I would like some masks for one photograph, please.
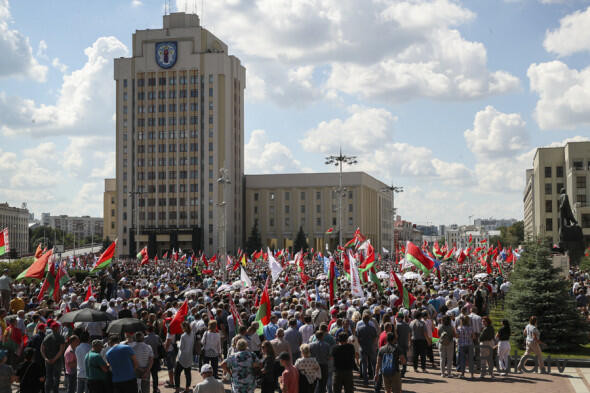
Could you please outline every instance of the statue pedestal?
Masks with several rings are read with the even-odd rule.
[[[565,278],[569,278],[569,272],[570,264],[569,257],[566,252],[566,254],[553,254],[552,257],[552,264],[554,268],[558,269],[561,276]]]

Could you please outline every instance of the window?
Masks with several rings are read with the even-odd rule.
[[[582,170],[583,168],[583,161],[581,160],[576,160],[578,161],[573,161],[573,168],[576,170]]]
[[[552,200],[546,200],[545,203],[545,212],[550,213],[552,212]]]
[[[288,201],[290,200],[290,193],[291,192],[287,191],[285,193],[285,200]]]
[[[113,208],[111,211],[111,216],[114,217],[115,217],[115,211]]]
[[[141,79],[138,79],[137,82],[137,86],[139,87],[143,87],[145,85],[145,81],[142,77]]]
[[[169,198],[168,202],[168,206],[176,206],[177,200],[176,198]]]
[[[348,221],[348,225],[351,226],[353,225],[353,218],[351,217],[349,217]]]
[[[155,86],[156,84],[156,78],[148,78],[148,86]]]
[[[176,185],[174,184],[170,184],[168,187],[168,192],[173,193],[177,192],[176,191]]]
[[[577,176],[576,179],[576,188],[579,189],[585,189],[586,187],[586,176]]]
[[[348,198],[351,199],[353,198],[353,193],[354,192],[350,191],[348,193]]]
[[[348,208],[348,212],[351,213],[353,212],[353,204],[349,204]]]
[[[270,201],[275,200],[275,194],[274,192],[270,192],[269,195],[269,199],[272,200]]]
[[[546,231],[551,231],[553,230],[552,225],[552,218],[547,218],[546,220],[545,227]]]
[[[582,214],[581,217],[581,226],[584,228],[590,228],[590,214]]]
[[[316,226],[321,226],[321,218],[319,217],[317,218],[316,219]]]
[[[551,178],[551,174],[552,170],[551,169],[553,168],[549,167],[545,167],[545,178]]]
[[[559,194],[560,193],[562,188],[564,188],[564,184],[562,183],[557,183],[556,186],[556,194]]]
[[[300,197],[301,200],[305,200],[305,192],[301,192]]]
[[[270,227],[274,227],[274,218],[270,218],[269,221],[269,225]]]
[[[321,211],[321,205],[316,205],[316,213],[320,213]]]
[[[587,205],[587,199],[585,194],[579,194],[577,195],[576,196],[576,202],[579,203],[580,207],[586,207]]]
[[[301,205],[300,208],[301,213],[305,213],[305,205]]]
[[[254,206],[254,214],[258,214],[258,206]]]
[[[254,200],[257,201],[258,201],[259,195],[258,193],[254,193]]]
[[[284,206],[285,214],[289,214],[290,212],[290,206],[288,205],[286,205]]]
[[[316,193],[316,200],[320,200],[321,198],[321,192],[319,191],[317,192]]]
[[[552,193],[552,184],[550,183],[546,183],[545,186],[545,194],[547,195],[551,195]]]
[[[194,193],[197,192],[198,192],[198,184],[193,184],[195,183],[191,184],[190,185],[190,192]]]
[[[284,223],[285,227],[289,227],[290,225],[290,219],[289,217],[285,217],[285,222],[284,220],[285,224]]]
[[[128,95],[126,91],[124,94],[123,92],[123,100],[126,101],[127,101],[128,97]]]
[[[556,169],[556,177],[563,177],[563,166],[557,166]]]
[[[165,206],[166,206],[166,199],[164,198],[159,198],[158,201],[158,206],[162,207]]]
[[[126,221],[127,219],[127,213],[125,212],[123,212],[123,220]]]
[[[337,225],[337,222],[336,217],[333,217],[332,220],[332,224],[333,226]]]

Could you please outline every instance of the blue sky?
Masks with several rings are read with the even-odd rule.
[[[405,192],[397,196],[396,205],[402,217],[420,224],[467,223],[469,217],[521,218],[524,169],[531,166],[535,147],[589,138],[590,111],[589,0],[524,0],[520,1],[390,0],[233,0],[205,1],[204,13],[198,0],[172,0],[171,9],[199,13],[203,25],[229,45],[230,53],[239,57],[247,69],[245,120],[247,173],[262,173],[334,170],[323,165],[323,157],[342,146],[344,153],[357,155],[360,163],[349,170],[364,170],[386,183],[405,186]],[[0,1],[0,137],[0,176],[3,180],[0,199],[16,206],[25,201],[35,213],[102,215],[103,178],[114,176],[114,137],[113,58],[128,55],[134,30],[161,27],[164,1],[134,0],[104,1]]]

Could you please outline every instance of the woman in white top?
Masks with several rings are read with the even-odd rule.
[[[201,340],[203,351],[203,363],[207,363],[211,365],[213,369],[213,375],[216,379],[218,376],[218,371],[219,359],[221,355],[221,340],[220,335],[217,331],[217,322],[214,320],[209,321],[208,327],[208,331],[204,333]]]
[[[526,350],[520,360],[517,368],[518,372],[522,372],[522,368],[527,355],[531,355],[531,352],[535,354],[537,358],[538,367],[538,371],[545,374],[543,355],[540,346],[543,343],[540,339],[540,333],[536,326],[537,324],[537,316],[531,316],[529,320],[529,324],[524,328],[523,333],[526,338]]]
[[[184,371],[186,382],[186,387],[185,391],[189,391],[191,384],[191,368],[193,363],[193,359],[194,337],[191,330],[190,324],[186,321],[183,321],[182,326],[184,332],[181,336],[174,374],[176,393],[179,393],[180,389],[180,378],[182,371]]]

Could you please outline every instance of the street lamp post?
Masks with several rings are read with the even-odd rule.
[[[138,252],[139,248],[138,244],[139,228],[139,216],[138,195],[140,195],[144,193],[141,191],[132,191],[128,193],[129,197],[133,197],[133,206],[135,209],[135,238],[136,250],[134,250],[134,252]]]
[[[394,255],[394,244],[395,230],[394,226],[395,220],[395,206],[394,202],[395,198],[395,194],[398,193],[403,192],[403,187],[399,186],[394,186],[393,184],[390,186],[388,186],[381,189],[381,192],[387,193],[391,192],[392,202],[392,219],[391,228],[392,228],[390,256]]]
[[[339,166],[339,182],[338,195],[339,199],[338,210],[339,246],[342,246],[343,229],[342,220],[342,201],[343,195],[345,191],[343,187],[342,180],[342,171],[343,163],[350,165],[357,164],[356,156],[347,156],[342,154],[342,151],[340,147],[339,156],[331,155],[325,158],[325,164]]]
[[[218,206],[222,207],[222,219],[219,225],[220,227],[219,234],[220,232],[220,253],[223,257],[222,261],[222,265],[227,262],[226,237],[226,216],[227,203],[225,200],[225,186],[231,184],[231,181],[229,175],[229,170],[225,168],[219,168],[219,176],[221,176],[217,179],[217,183],[222,184],[222,202],[218,203]],[[223,267],[223,276],[225,281],[227,277],[227,268]]]

